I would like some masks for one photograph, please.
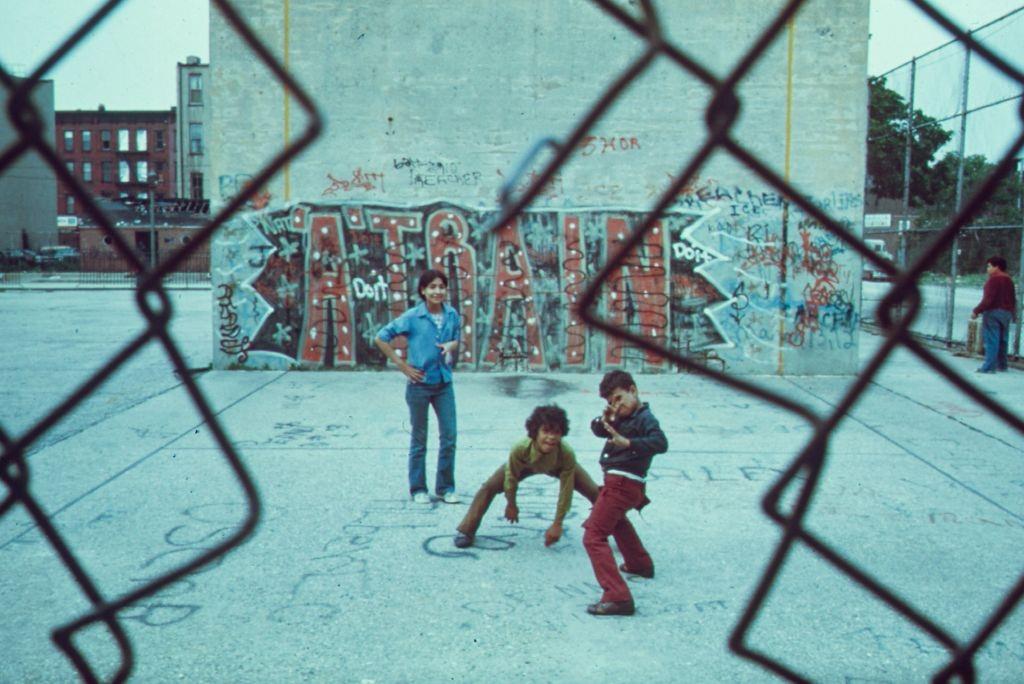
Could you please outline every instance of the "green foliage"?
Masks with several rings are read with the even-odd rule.
[[[925,231],[909,233],[906,237],[908,262],[913,262],[916,254],[929,248],[936,232],[946,227],[957,212],[957,176],[961,158],[957,152],[949,152],[936,161],[936,156],[952,137],[936,120],[915,109],[913,116],[910,174],[910,200],[914,227]],[[969,225],[975,228],[962,230],[955,245],[959,273],[984,274],[984,260],[998,253],[1016,265],[1020,252],[1020,227],[1024,221],[1020,207],[1022,188],[1021,177],[1012,169],[1000,181],[979,211],[972,216]],[[902,200],[907,122],[907,103],[902,96],[886,87],[884,79],[869,79],[870,108],[867,170],[869,191],[880,197]],[[965,206],[997,166],[982,155],[969,155],[964,159],[961,207]],[[951,250],[946,249],[931,266],[939,273],[948,272],[951,267]],[[978,228],[983,226],[1006,226],[1002,229]]]
[[[878,196],[899,199],[903,197],[904,179],[904,162],[906,142],[908,105],[903,97],[886,86],[885,77],[868,81],[870,99],[869,116],[867,171],[871,191]],[[938,150],[950,140],[953,134],[941,127],[935,119],[924,114],[919,110],[914,110],[911,129],[910,206],[930,205],[937,191],[932,174],[932,161]]]
[[[960,158],[957,153],[949,152],[933,167],[934,193],[929,206],[925,207],[919,214],[921,225],[939,227],[956,212],[957,171]],[[1022,190],[1021,178],[1012,171],[1003,177],[980,211],[971,221],[971,225],[1020,225],[1022,220],[1018,203]],[[963,193],[961,206],[965,205],[993,171],[996,165],[988,161],[984,155],[968,155],[964,161]]]

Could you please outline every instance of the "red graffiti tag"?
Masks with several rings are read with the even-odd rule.
[[[367,221],[361,220],[357,208],[351,206],[346,213],[348,225],[356,231],[365,231],[367,222],[371,233],[379,237],[378,242],[382,241],[387,258],[388,285],[387,304],[390,316],[393,320],[403,313],[407,307],[409,275],[403,248],[405,234],[415,235],[422,232],[421,214],[417,212],[366,210]],[[393,339],[391,343],[398,354],[403,356],[407,347],[407,340],[404,335]]]
[[[474,350],[476,346],[475,332],[476,293],[475,289],[476,253],[468,243],[469,228],[466,218],[458,211],[440,210],[432,213],[427,220],[431,267],[446,273],[449,278],[449,292],[455,302],[462,321],[460,358],[465,362],[475,362]]]
[[[328,366],[337,364],[350,366],[354,364],[354,331],[352,327],[352,308],[347,286],[341,232],[337,214],[312,215],[309,235],[307,309],[310,314],[306,316],[302,335],[301,352],[303,361],[323,363]]]
[[[510,359],[526,361],[531,368],[544,368],[544,359],[539,322],[536,315],[530,266],[526,259],[517,220],[496,230],[495,276],[496,280],[492,302],[492,315],[484,362],[493,366]]]
[[[580,220],[579,215],[566,215],[562,222],[564,246],[564,255],[562,267],[564,302],[567,311],[565,364],[569,366],[583,366],[586,360],[586,327],[580,317],[577,306],[578,300],[586,288],[585,266],[583,247],[581,239]]]
[[[578,146],[581,156],[590,156],[596,154],[605,154],[611,152],[623,152],[640,149],[640,144],[636,136],[602,136],[588,135],[581,140]]]
[[[612,323],[661,346],[666,344],[668,327],[665,260],[664,237],[661,222],[657,222],[645,236],[643,241],[609,277],[608,314]],[[632,228],[624,217],[609,217],[606,224],[608,255],[609,260],[630,239]],[[605,360],[608,365],[622,365],[625,348],[632,348],[619,340],[608,339]],[[659,355],[648,350],[644,357],[648,363],[660,365],[664,359]]]
[[[337,178],[330,173],[325,174],[331,182],[329,186],[323,191],[321,196],[335,196],[339,190],[346,192],[357,189],[368,190],[379,190],[384,191],[384,172],[365,172],[358,166],[353,172],[351,178],[346,180]]]

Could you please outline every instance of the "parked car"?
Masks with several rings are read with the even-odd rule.
[[[36,256],[33,251],[25,249],[7,249],[5,250],[0,250],[0,267],[4,267],[8,268],[15,267],[24,267],[33,264]]]
[[[865,244],[881,257],[890,261],[894,260],[893,255],[887,250],[884,240],[878,239],[865,239]],[[870,261],[863,260],[863,280],[884,280],[888,277],[886,273],[877,269]]]
[[[35,256],[35,265],[45,268],[50,267],[57,267],[68,268],[80,265],[80,253],[76,249],[66,246],[45,246],[40,248],[38,252]]]

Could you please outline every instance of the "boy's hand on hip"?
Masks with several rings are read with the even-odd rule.
[[[554,522],[545,533],[545,546],[550,546],[556,543],[561,538],[563,531],[562,524],[559,522]]]
[[[513,523],[519,523],[519,513],[517,505],[513,503],[509,503],[506,505],[504,517],[510,522]]]
[[[425,375],[423,371],[410,365],[406,362],[404,362],[400,367],[401,372],[412,381],[415,383],[419,383],[424,379]]]

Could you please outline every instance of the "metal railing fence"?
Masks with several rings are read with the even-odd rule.
[[[526,158],[548,147],[553,151],[550,160],[518,198],[512,192],[523,180],[517,175],[509,179],[503,195],[502,212],[493,226],[501,226],[528,207],[624,90],[661,56],[708,85],[715,93],[706,113],[707,137],[693,158],[681,161],[680,169],[639,228],[591,282],[579,305],[586,323],[642,349],[654,351],[690,372],[698,373],[750,397],[765,401],[802,419],[814,433],[762,500],[763,511],[783,532],[728,642],[731,651],[788,680],[804,681],[796,665],[785,662],[783,655],[764,652],[751,643],[750,632],[793,549],[803,546],[868,591],[945,648],[949,659],[934,675],[935,681],[974,680],[973,659],[1024,596],[1024,574],[1007,590],[1001,602],[966,639],[960,639],[805,527],[805,519],[828,457],[832,434],[899,346],[911,352],[968,397],[1023,435],[1024,420],[963,378],[909,333],[922,301],[918,281],[954,243],[961,228],[976,217],[1024,147],[1024,134],[1018,135],[984,181],[942,228],[933,233],[916,258],[901,268],[878,256],[857,236],[813,204],[777,172],[731,136],[741,104],[736,89],[773,42],[778,39],[807,0],[789,0],[724,78],[715,77],[696,56],[665,38],[653,0],[639,0],[636,17],[611,0],[592,0],[593,4],[618,21],[647,46],[642,55],[618,75],[574,127],[561,137],[546,137]],[[166,332],[171,310],[161,281],[212,236],[213,232],[291,159],[308,146],[321,130],[321,117],[313,103],[257,39],[228,0],[212,2],[309,115],[310,124],[301,136],[279,153],[176,257],[150,271],[124,242],[78,182],[65,171],[27,97],[38,80],[98,26],[124,0],[109,0],[19,86],[0,68],[0,80],[9,92],[8,113],[22,134],[17,143],[0,153],[0,174],[19,156],[33,150],[44,158],[139,274],[137,304],[150,325],[139,337],[126,343],[102,368],[27,433],[16,437],[0,429],[0,477],[8,491],[0,506],[0,517],[17,505],[25,508],[92,604],[90,612],[54,630],[53,639],[86,681],[97,680],[95,671],[71,641],[75,634],[91,624],[103,623],[121,652],[121,664],[113,679],[122,682],[131,671],[133,655],[130,642],[117,617],[121,610],[231,551],[253,531],[261,509],[255,485]],[[893,280],[875,313],[887,338],[830,413],[821,413],[789,397],[720,371],[608,323],[590,309],[606,281],[715,152],[729,154]],[[248,512],[231,537],[199,557],[119,597],[104,597],[29,491],[30,466],[24,455],[30,446],[151,340],[162,344],[246,494]],[[924,0],[909,0],[974,54],[1021,88],[1024,75],[975,36],[960,29]],[[893,316],[901,305],[907,314]]]
[[[140,276],[134,269],[130,260],[120,253],[96,250],[82,253],[80,257],[72,261],[40,267],[23,263],[0,265],[0,287],[44,288],[56,285],[94,287],[108,289],[134,289]],[[169,288],[193,288],[198,289],[210,287],[210,262],[208,250],[189,254],[182,262],[178,269],[165,274],[162,279],[163,286]],[[146,254],[136,251],[137,258],[146,262]]]

